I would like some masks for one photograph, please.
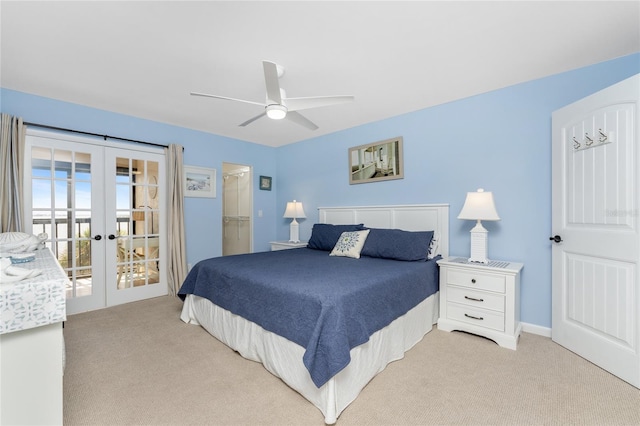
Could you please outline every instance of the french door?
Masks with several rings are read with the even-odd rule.
[[[67,313],[71,314],[167,294],[165,235],[164,193],[165,167],[164,154],[158,150],[110,145],[104,146],[94,140],[41,132],[29,131],[27,135],[25,158],[25,206],[27,223],[31,223],[33,234],[48,233],[47,246],[51,249],[68,276],[70,283],[66,289]]]

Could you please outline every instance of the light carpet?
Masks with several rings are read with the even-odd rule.
[[[66,366],[64,381],[64,425],[324,425],[323,417],[320,411],[256,362],[246,360],[197,326],[183,323],[179,318],[182,302],[176,298],[168,296],[70,316],[65,324]],[[358,397],[338,418],[338,425],[640,425],[640,391],[544,337],[526,333],[521,336],[517,351],[502,348],[487,339],[459,332],[446,333],[435,328],[400,360],[392,363],[369,383]]]

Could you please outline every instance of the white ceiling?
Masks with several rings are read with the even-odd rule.
[[[1,1],[0,5],[1,23],[0,85],[10,89],[271,146],[279,146],[612,59],[640,51],[640,1],[541,1],[463,2],[453,1],[369,2],[244,1],[34,2]],[[264,103],[263,58],[283,65],[287,71],[280,81],[290,97],[354,94],[354,103],[303,111],[304,115],[320,127],[314,132],[288,121],[263,118],[244,128],[237,125],[263,111],[259,106],[188,95],[192,90]]]

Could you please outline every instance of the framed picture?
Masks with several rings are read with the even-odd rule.
[[[394,138],[349,148],[349,184],[356,184],[399,179],[404,178],[403,155],[403,141],[402,137]]]
[[[184,166],[185,197],[195,197],[216,198],[216,170],[212,169],[192,166]]]
[[[272,178],[267,176],[259,176],[259,188],[260,190],[264,190],[271,191],[272,187]]]

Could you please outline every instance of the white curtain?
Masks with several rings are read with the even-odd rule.
[[[172,144],[166,148],[167,172],[168,216],[168,280],[169,290],[172,295],[176,295],[187,274],[186,248],[185,239],[184,212],[184,184],[183,161],[183,149],[182,145]]]
[[[0,232],[24,231],[23,215],[24,203],[23,178],[22,174],[25,144],[26,127],[23,123],[22,118],[14,117],[7,114],[1,114],[0,119]]]

